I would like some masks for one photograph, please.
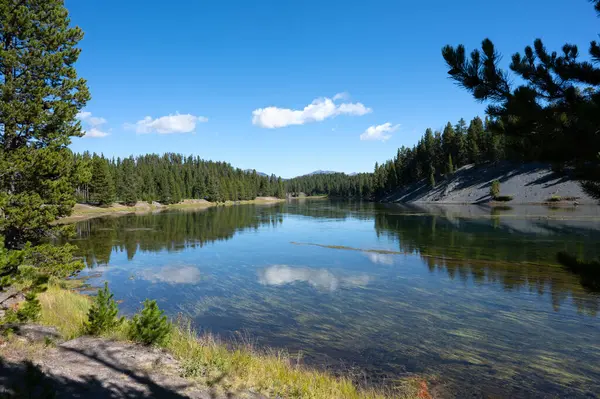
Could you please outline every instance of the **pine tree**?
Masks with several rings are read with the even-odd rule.
[[[559,52],[548,52],[541,39],[534,40],[533,46],[527,46],[523,53],[514,53],[509,68],[518,78],[513,80],[508,72],[500,68],[501,56],[490,39],[484,39],[479,50],[471,51],[469,60],[464,45],[443,47],[442,54],[448,67],[448,73],[459,85],[472,93],[476,100],[490,102],[486,112],[490,118],[490,129],[505,136],[510,152],[526,160],[548,161],[556,163],[569,163],[576,166],[581,177],[583,188],[593,193],[595,184],[586,183],[595,181],[600,188],[600,165],[597,156],[600,140],[598,129],[600,122],[600,43],[592,41],[589,47],[589,60],[580,60],[578,46],[566,43]],[[596,11],[600,11],[600,1],[594,0]]]
[[[468,152],[467,148],[466,139],[467,128],[465,120],[461,118],[455,127],[455,132],[454,149],[456,156],[455,160],[458,167],[462,166],[468,163]]]
[[[443,130],[442,137],[442,142],[443,150],[446,160],[450,155],[456,158],[457,152],[456,154],[455,143],[456,139],[455,138],[456,134],[452,125],[449,121]]]
[[[114,295],[109,291],[107,282],[105,282],[103,289],[99,289],[97,295],[94,299],[88,313],[88,320],[86,324],[86,333],[93,335],[98,335],[109,331],[121,324],[124,320],[118,318],[118,308],[117,304],[113,298]]]
[[[278,178],[277,191],[276,195],[278,199],[279,198],[285,198],[286,193],[285,192],[285,187],[283,182],[281,178]]]
[[[160,203],[165,204],[169,204],[171,201],[172,189],[171,191],[170,180],[167,171],[162,170],[159,176],[159,185],[158,190]]]
[[[36,243],[49,234],[61,230],[51,224],[59,218],[69,215],[75,202],[74,182],[80,182],[80,170],[74,167],[71,153],[68,147],[72,137],[81,136],[81,126],[75,117],[90,98],[85,80],[78,78],[74,66],[81,51],[75,47],[84,35],[79,28],[70,27],[68,14],[62,0],[5,0],[0,2],[0,33],[2,40],[0,51],[0,167],[2,174],[0,181],[0,235],[4,236],[6,247],[12,249],[21,247],[28,241]]]
[[[134,205],[137,201],[139,197],[138,194],[138,180],[135,169],[135,162],[132,158],[128,158],[123,160],[122,165],[122,171],[123,169],[122,177],[121,200],[124,204],[129,205]]]
[[[151,300],[145,299],[144,306],[140,313],[134,316],[131,325],[130,336],[132,340],[139,342],[145,345],[162,345],[168,338],[172,329],[171,323],[169,323],[166,316],[164,316],[164,311],[160,310],[155,300]]]
[[[194,195],[193,193],[194,198],[201,199],[205,198],[206,194],[206,189],[205,182],[204,178],[200,175],[199,174],[196,178],[194,186]]]
[[[101,206],[109,206],[115,201],[115,186],[111,175],[108,161],[102,157],[96,156],[92,159],[92,178],[90,182],[90,199]]]
[[[430,171],[429,178],[429,183],[432,188],[434,188],[436,186],[435,175],[433,169]]]
[[[446,168],[448,174],[453,174],[454,172],[454,167],[451,153],[449,156],[448,154],[448,160]]]
[[[21,305],[16,314],[17,318],[21,323],[29,321],[34,321],[38,320],[41,314],[42,309],[41,304],[35,292],[31,292],[25,295],[25,303]]]
[[[471,122],[467,131],[467,149],[469,157],[469,162],[473,163],[477,163],[481,162],[481,155],[479,145],[480,137],[483,133],[483,123],[480,118],[476,117]]]
[[[425,151],[425,156],[424,163],[427,165],[432,165],[435,163],[436,147],[435,139],[432,130],[428,128],[425,133],[423,140],[424,147]]]
[[[170,203],[176,204],[182,201],[180,200],[182,199],[180,186],[176,181],[173,175],[174,174],[170,174],[169,179],[169,184],[171,191],[169,204]]]
[[[492,199],[493,199],[497,198],[500,194],[500,182],[497,180],[493,180],[490,187],[490,195]]]
[[[217,179],[210,175],[208,175],[206,184],[207,190],[206,200],[212,202],[219,202],[221,201],[220,190],[219,184]]]

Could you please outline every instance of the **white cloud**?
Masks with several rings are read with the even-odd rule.
[[[389,133],[396,131],[401,125],[393,125],[389,122],[384,124],[369,127],[365,132],[360,135],[360,140],[366,141],[367,140],[374,140],[385,141],[392,137]]]
[[[77,113],[76,117],[81,120],[85,120],[89,119],[92,115],[92,113],[87,111],[83,111],[78,113]]]
[[[360,116],[373,112],[371,108],[366,107],[361,103],[345,103],[337,104],[336,101],[347,97],[347,93],[338,93],[333,98],[318,98],[301,110],[296,110],[271,106],[254,110],[253,113],[252,123],[260,127],[267,128],[279,128],[294,125],[301,125],[312,122],[319,122],[329,118],[344,114]]]
[[[347,92],[340,92],[342,93],[338,93],[333,96],[333,101],[340,100],[342,100],[347,101],[350,97],[349,93]]]
[[[107,121],[106,119],[99,117],[93,117],[93,116],[89,118],[89,123],[94,126],[98,126],[106,123]]]
[[[85,134],[84,137],[95,138],[102,138],[107,136],[111,134],[107,132],[105,132],[95,127],[93,127],[88,130],[85,130]]]
[[[97,117],[93,116],[91,112],[85,111],[77,113],[76,117],[82,122],[84,135],[83,137],[92,138],[102,138],[111,134],[101,129],[101,126],[107,123],[106,119],[101,117]]]
[[[284,265],[274,265],[259,271],[259,280],[262,285],[280,286],[290,284],[297,282],[305,282],[314,287],[321,290],[332,291],[336,291],[340,286],[351,287],[357,287],[367,285],[370,279],[367,275],[349,276],[336,276],[327,270],[323,269],[315,269],[302,267],[298,268],[294,268]]]
[[[197,116],[189,114],[178,114],[165,116],[154,119],[152,117],[148,116],[134,124],[126,124],[124,128],[134,130],[139,134],[145,134],[155,132],[159,134],[188,133],[192,132],[195,130],[197,123],[207,122],[208,118],[201,116]]]

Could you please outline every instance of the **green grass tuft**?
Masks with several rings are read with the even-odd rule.
[[[88,312],[91,305],[91,301],[89,297],[80,294],[72,291],[63,289],[55,285],[49,285],[48,289],[38,296],[42,308],[39,320],[41,324],[52,326],[56,326],[65,339],[73,339],[83,334]]]

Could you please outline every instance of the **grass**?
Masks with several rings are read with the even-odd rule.
[[[418,390],[422,390],[423,382],[413,379],[407,381],[397,390],[389,388],[385,391],[373,389],[360,389],[347,377],[336,377],[326,372],[307,368],[284,352],[272,350],[262,350],[247,342],[224,344],[212,335],[198,335],[191,327],[189,323],[180,322],[175,324],[168,340],[163,347],[182,363],[183,377],[198,381],[209,387],[224,392],[255,391],[271,397],[325,399],[336,398],[359,399],[416,398]],[[46,292],[39,295],[42,311],[40,322],[45,325],[56,326],[65,339],[72,339],[83,334],[88,311],[91,302],[89,297],[52,284]],[[108,338],[119,340],[127,340],[128,320],[116,330],[104,335]]]
[[[90,307],[91,300],[88,297],[55,285],[50,285],[46,291],[38,296],[42,307],[40,322],[45,325],[56,326],[65,339],[72,339],[78,337],[83,333],[84,325],[87,320],[87,313]]]
[[[185,376],[201,380],[209,386],[218,381],[225,389],[233,391],[248,390],[260,392],[270,397],[303,398],[362,398],[383,399],[389,397],[411,397],[407,393],[393,396],[372,390],[359,390],[349,378],[336,378],[325,372],[309,369],[292,360],[287,353],[278,351],[260,351],[248,343],[241,343],[229,348],[210,335],[199,336],[188,325],[176,327],[167,346],[168,350],[182,362]]]

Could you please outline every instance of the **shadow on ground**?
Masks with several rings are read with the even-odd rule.
[[[146,398],[150,397],[159,398],[188,398],[168,388],[160,386],[147,377],[136,375],[129,370],[121,369],[114,365],[110,365],[106,362],[101,362],[106,366],[110,366],[116,371],[126,374],[135,379],[136,383],[144,385],[143,389],[131,386],[126,386],[110,382],[102,381],[93,375],[87,376],[82,379],[76,379],[44,373],[40,367],[27,360],[19,362],[10,362],[0,359],[0,398],[71,398],[75,397],[86,398]]]
[[[0,359],[0,398],[153,398],[177,399],[182,398],[209,399],[238,397],[235,393],[221,394],[215,389],[210,389],[181,378],[178,369],[178,364],[170,355],[157,349],[148,348],[129,343],[111,341],[90,337],[81,337],[54,347],[47,347],[33,362],[20,357]],[[258,398],[262,397],[250,394],[249,397]]]

